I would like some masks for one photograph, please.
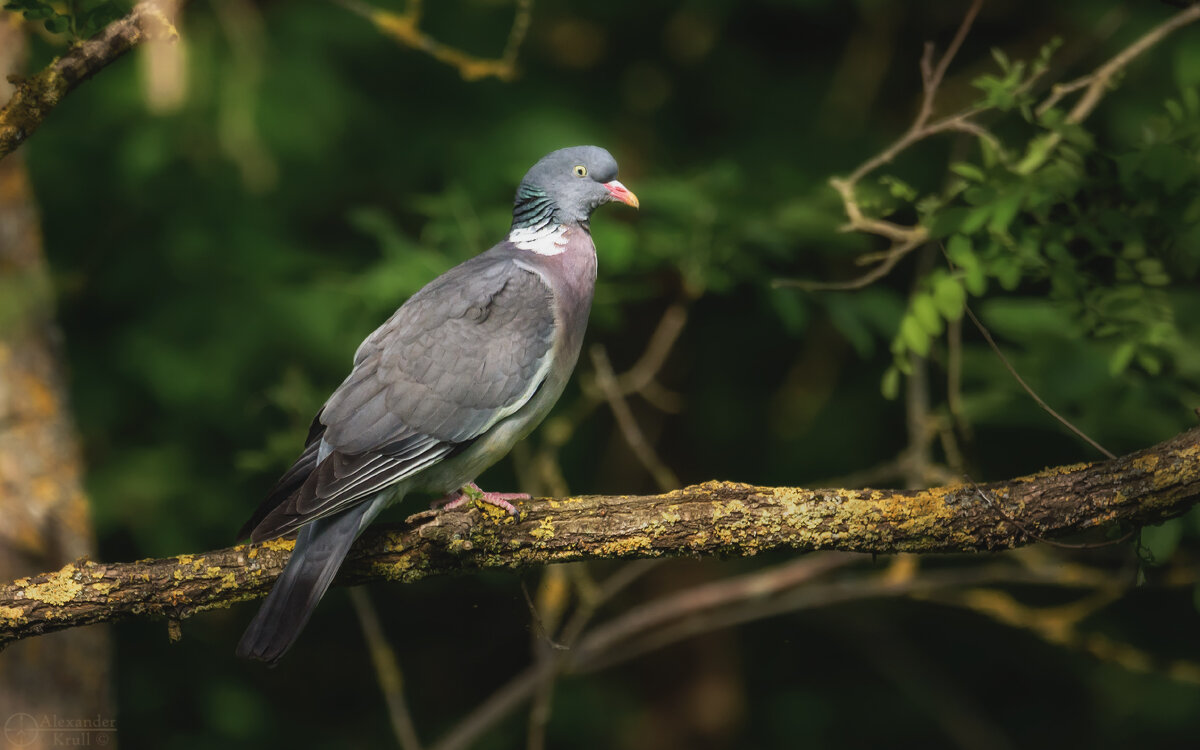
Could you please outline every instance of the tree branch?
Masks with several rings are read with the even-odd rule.
[[[414,581],[432,575],[603,558],[636,558],[690,555],[749,556],[781,547],[802,551],[825,549],[877,553],[908,552],[967,552],[1004,549],[1032,543],[1028,532],[1050,538],[1113,524],[1146,525],[1179,515],[1200,499],[1200,427],[1158,445],[1111,461],[1051,468],[1037,474],[980,486],[991,502],[984,502],[972,484],[917,490],[817,490],[710,482],[654,496],[584,496],[561,500],[541,499],[524,503],[520,520],[476,508],[414,515],[403,525],[372,529],[357,543],[339,577],[341,584],[377,580]],[[198,612],[264,596],[285,564],[294,542],[284,539],[199,554],[113,565],[84,561],[0,587],[0,646],[24,637],[82,625],[138,617],[158,617],[178,621]]]
[[[921,107],[907,131],[888,147],[859,166],[846,178],[831,177],[830,184],[840,195],[848,220],[841,231],[858,231],[877,235],[890,239],[892,244],[882,256],[882,262],[871,270],[851,280],[839,282],[796,280],[776,280],[775,287],[794,287],[809,291],[826,290],[846,291],[863,288],[886,276],[898,262],[928,239],[928,230],[920,225],[908,226],[864,216],[854,192],[859,181],[917,142],[943,132],[966,132],[991,141],[995,140],[987,131],[970,120],[979,110],[973,109],[930,123],[938,90],[951,63],[969,32],[982,6],[982,0],[972,0],[950,44],[935,67],[933,63],[934,45],[926,43],[920,63],[923,93]]]
[[[1149,31],[1128,47],[1091,73],[1068,83],[1057,84],[1052,87],[1050,96],[1036,108],[1038,118],[1053,107],[1065,96],[1077,90],[1086,88],[1084,94],[1068,114],[1066,122],[1081,123],[1096,107],[1115,76],[1136,58],[1174,31],[1200,19],[1200,4],[1193,3],[1181,11]]]
[[[517,0],[513,23],[503,52],[498,58],[482,58],[441,42],[424,32],[420,27],[422,16],[422,0],[409,0],[406,12],[398,13],[375,7],[360,0],[334,0],[337,4],[371,22],[380,32],[401,44],[420,51],[456,69],[465,80],[472,81],[493,77],[505,81],[512,81],[517,74],[516,57],[527,33],[532,15],[532,0]]]
[[[94,37],[79,44],[38,73],[19,82],[14,94],[0,112],[0,159],[12,152],[35,131],[66,94],[139,43],[150,40],[176,40],[179,34],[156,1],[148,0],[135,5],[128,15],[111,23]]]

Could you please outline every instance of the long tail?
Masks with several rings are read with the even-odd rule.
[[[298,535],[295,550],[265,601],[241,638],[236,652],[239,657],[260,660],[273,665],[288,651],[300,634],[320,600],[328,589],[355,539],[386,504],[383,497],[377,496],[329,518],[315,520],[302,528]]]

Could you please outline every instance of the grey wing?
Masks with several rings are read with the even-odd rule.
[[[255,514],[262,517],[252,536],[255,541],[288,532],[312,520],[335,513],[464,449],[498,422],[518,411],[536,392],[550,369],[555,332],[554,297],[541,277],[503,256],[490,258],[485,254],[452,269],[412,297],[358,348],[353,371],[328,400],[317,418],[324,430],[313,437],[301,460],[311,464],[311,473],[291,495],[274,499],[275,507]]]

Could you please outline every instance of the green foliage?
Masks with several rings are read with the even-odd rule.
[[[1167,374],[1193,385],[1200,379],[1179,313],[1179,303],[1193,304],[1200,268],[1200,161],[1200,96],[1195,88],[1184,88],[1145,123],[1136,139],[1101,142],[1081,124],[1070,123],[1056,107],[1035,116],[1030,82],[1044,71],[1056,42],[1045,47],[1033,65],[1010,61],[1000,50],[993,53],[1002,73],[981,76],[973,83],[986,94],[978,107],[1020,114],[1004,141],[989,135],[979,138],[979,158],[949,164],[953,178],[944,190],[912,200],[931,236],[943,243],[945,262],[918,279],[892,343],[896,369],[907,371],[909,355],[929,357],[942,333],[943,321],[958,320],[967,298],[999,294],[1052,301],[1067,323],[1107,359],[1109,376],[1120,377],[1132,367],[1150,377]],[[884,392],[896,393],[894,369],[885,374]]]
[[[89,38],[104,28],[107,24],[121,16],[127,9],[114,0],[71,0],[65,3],[53,3],[46,0],[7,0],[2,8],[20,13],[29,21],[41,21],[44,28],[53,34],[66,34],[73,42]]]

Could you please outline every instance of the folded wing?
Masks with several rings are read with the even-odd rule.
[[[413,296],[359,347],[352,372],[324,405],[313,425],[305,451],[283,477],[244,528],[257,541],[284,534],[312,520],[334,514],[461,451],[503,419],[517,412],[536,392],[550,369],[555,329],[553,298],[541,277],[515,264],[508,255],[485,253],[455,267]]]

